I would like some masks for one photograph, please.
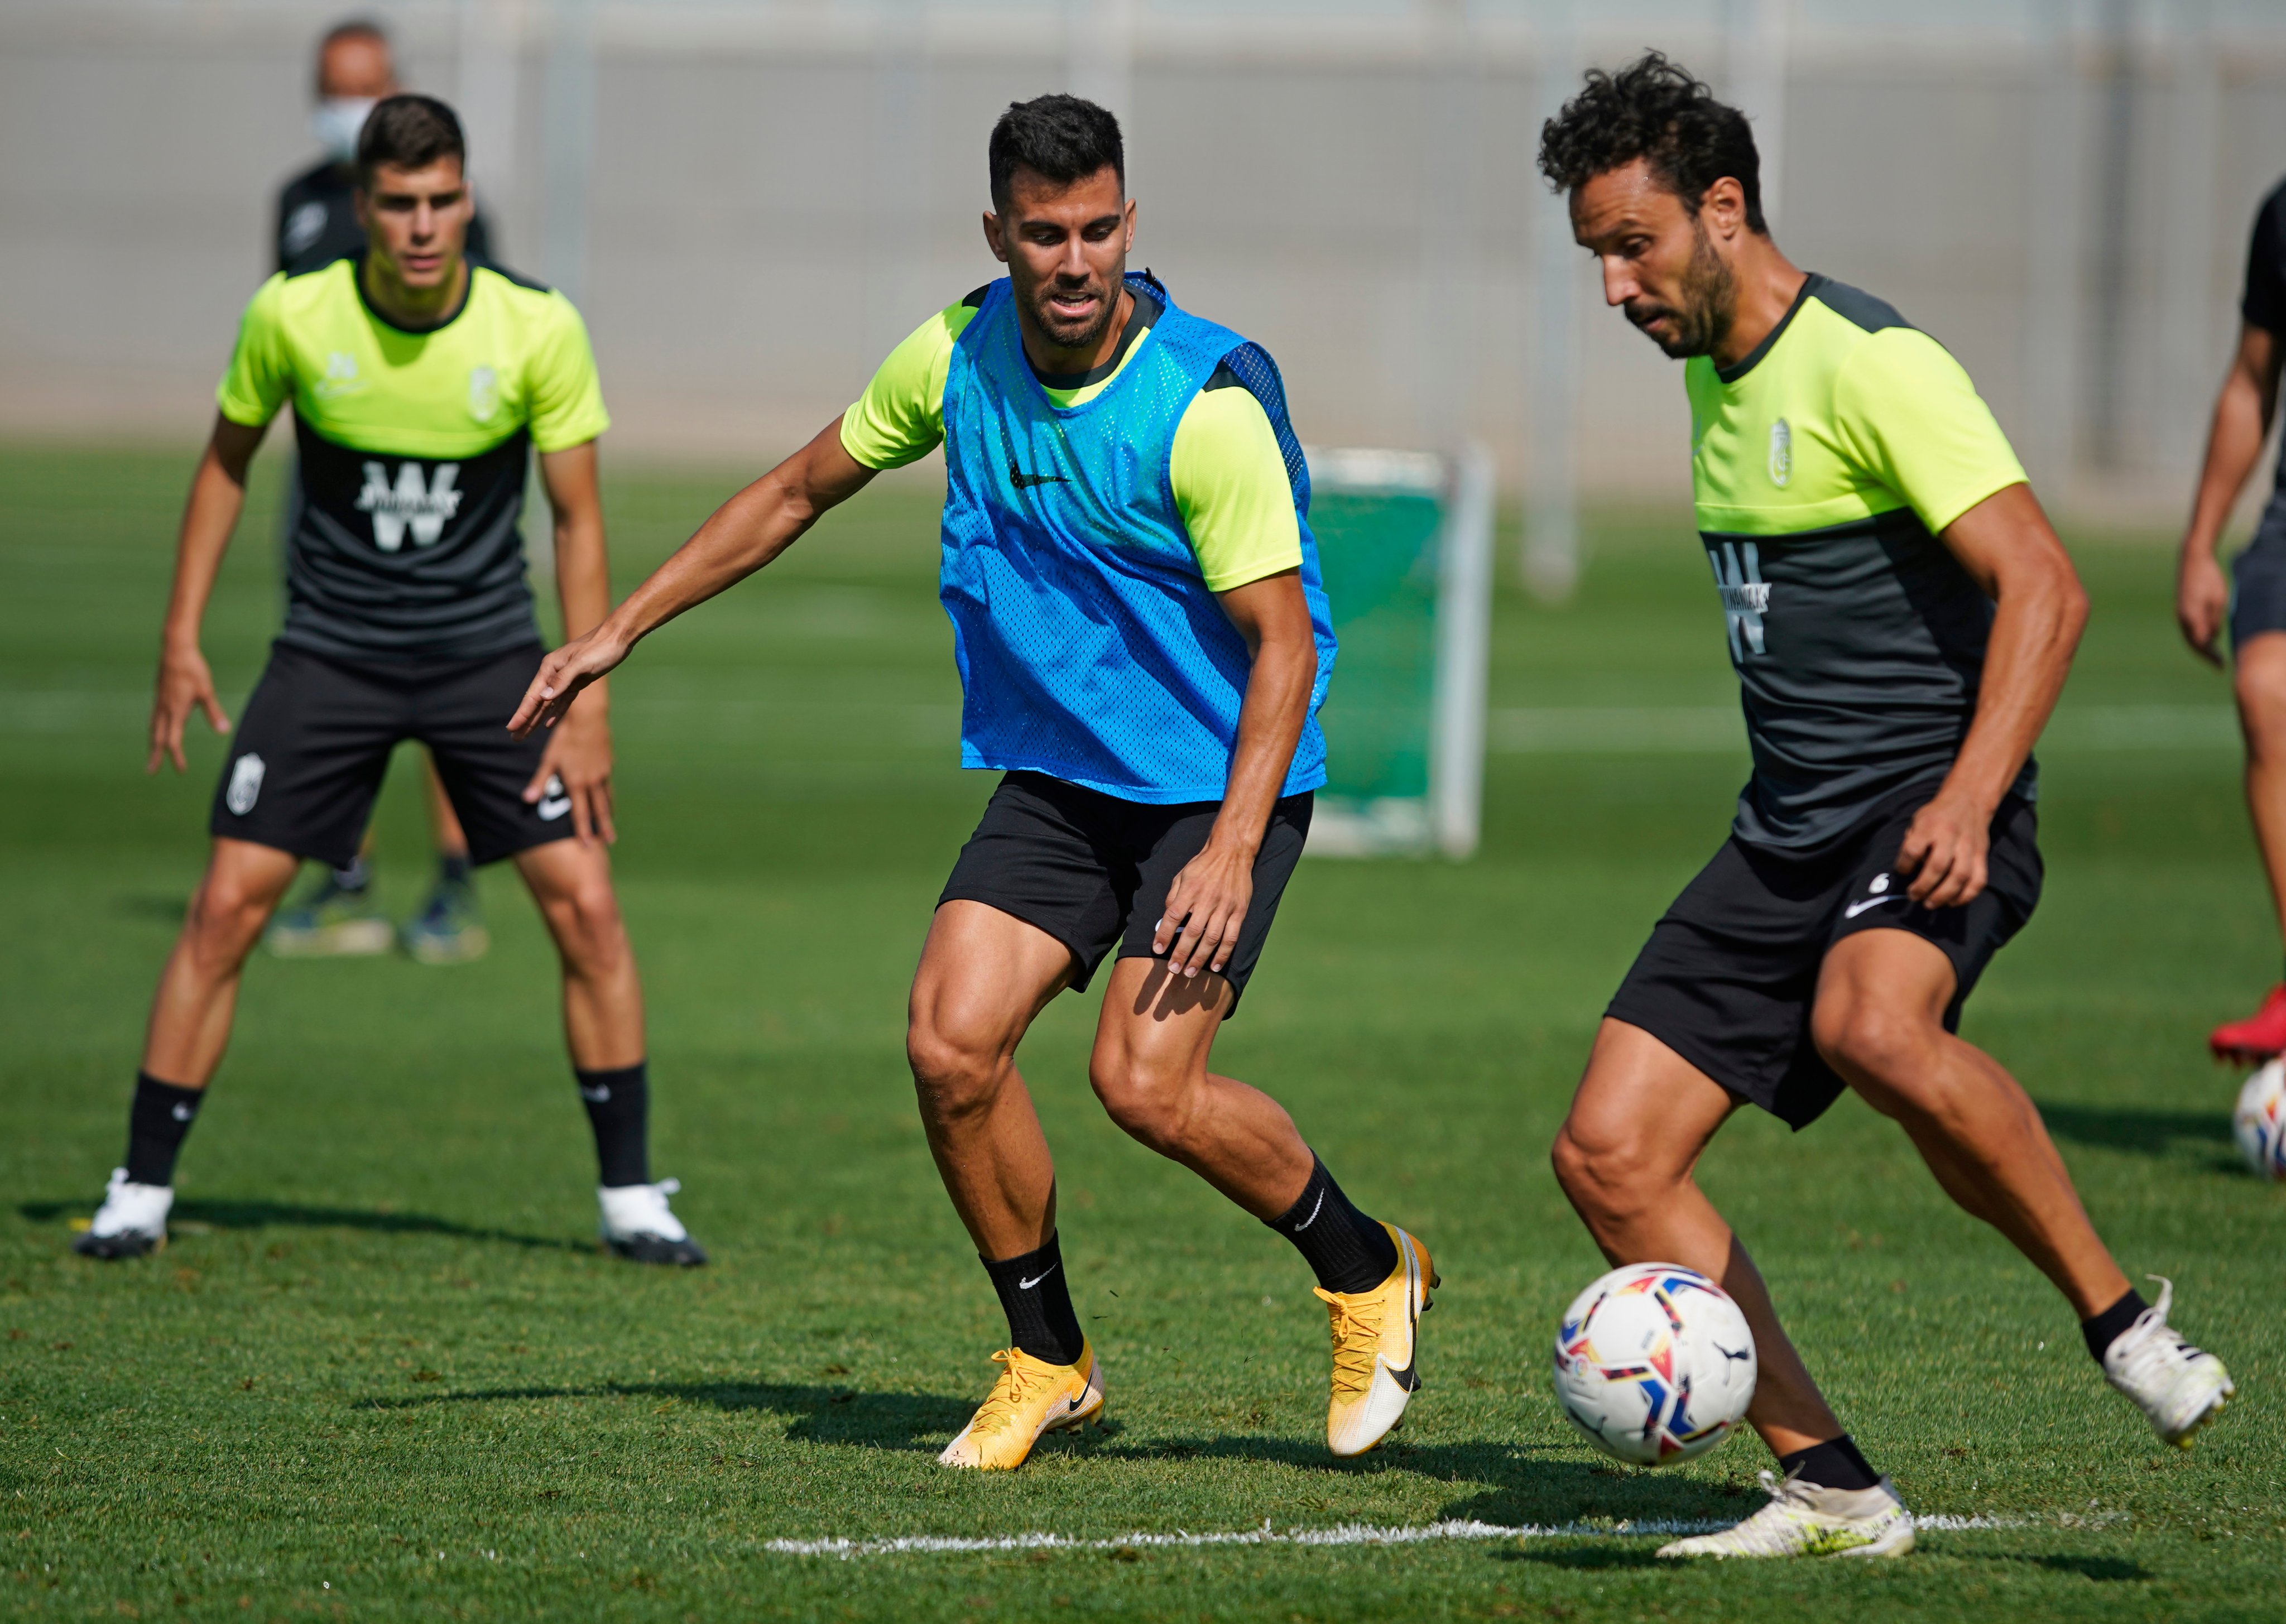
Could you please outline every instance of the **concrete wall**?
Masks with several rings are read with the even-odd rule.
[[[1117,63],[1141,223],[1137,252],[1186,304],[1258,337],[1281,359],[1305,438],[1329,443],[1432,444],[1470,431],[1491,442],[1511,486],[1526,470],[1537,302],[1534,233],[1557,221],[1530,168],[1550,59],[1615,62],[1648,40],[1720,76],[1739,58],[1735,4],[1597,5],[1576,35],[1549,27],[1549,6],[1294,3],[1249,14],[1148,0],[990,7],[950,0],[764,0],[737,7],[635,0],[383,4],[415,87],[491,86],[471,130],[509,130],[471,165],[514,263],[575,288],[594,332],[623,450],[759,461],[807,436],[847,402],[887,343],[995,272],[980,240],[984,134],[1000,105],[1071,81],[1075,41],[1114,11],[1131,24]],[[1784,37],[1779,238],[1798,260],[1887,296],[1962,358],[2053,494],[2158,511],[2180,506],[2231,335],[2246,226],[2258,199],[2286,169],[2286,13],[2209,11],[2235,31],[2187,36],[2158,10],[2109,44],[2072,6],[2044,34],[2033,6],[1967,8],[1908,32],[1880,31],[1888,9],[1804,1]],[[294,0],[12,0],[0,29],[0,432],[189,436],[201,422],[241,304],[261,276],[271,193],[308,158],[308,48],[336,8]],[[1589,493],[1667,497],[1683,487],[1686,424],[1676,369],[1601,304],[1585,256],[1569,263],[1576,320],[1578,463]],[[593,165],[584,185],[564,155],[564,119],[592,95]],[[563,43],[592,27],[593,80]],[[2124,211],[2107,201],[2116,154],[2125,154]]]

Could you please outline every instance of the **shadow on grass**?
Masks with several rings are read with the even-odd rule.
[[[254,1200],[179,1201],[172,1209],[170,1221],[174,1226],[203,1225],[217,1229],[250,1230],[273,1227],[342,1228],[394,1234],[431,1234],[534,1249],[583,1252],[594,1250],[593,1244],[559,1237],[535,1236],[462,1224],[430,1215],[360,1209],[323,1207]],[[48,1222],[87,1209],[85,1201],[49,1201],[20,1203],[18,1212],[33,1222]]]
[[[2095,1583],[2148,1581],[2155,1576],[2137,1562],[2124,1558],[2071,1555],[1998,1553],[1957,1553],[1975,1561],[2001,1562],[2038,1566],[2056,1573],[2076,1575]]]
[[[188,911],[189,897],[187,894],[133,893],[116,895],[113,901],[113,911],[120,917],[181,926]]]
[[[1494,1551],[1494,1560],[1529,1563],[1575,1570],[1637,1569],[1665,1566],[1672,1570],[1675,1565],[1663,1562],[1656,1556],[1654,1543],[1647,1541],[1637,1546],[1586,1545],[1565,1548],[1536,1547]]]
[[[2228,1152],[2233,1138],[2231,1116],[2227,1110],[2187,1111],[2124,1107],[2103,1107],[2039,1101],[2038,1106],[2051,1132],[2058,1138],[2089,1146],[2136,1152],[2153,1156],[2172,1156],[2182,1151]],[[2225,1154],[2221,1164],[2236,1166],[2236,1156]]]
[[[1554,1448],[1488,1442],[1385,1447],[1355,1461],[1333,1460],[1320,1440],[1252,1434],[1131,1442],[1115,1421],[1082,1436],[1043,1439],[1040,1454],[1068,1453],[1080,1459],[1138,1462],[1195,1460],[1250,1461],[1332,1475],[1367,1477],[1398,1472],[1476,1490],[1440,1510],[1439,1517],[1510,1524],[1567,1523],[1582,1518],[1729,1520],[1743,1513],[1742,1501],[1761,1498],[1758,1490],[1651,1473],[1628,1472],[1561,1456]],[[729,1382],[682,1384],[607,1382],[583,1385],[540,1385],[367,1396],[350,1407],[363,1411],[405,1412],[442,1406],[594,1399],[663,1399],[790,1417],[783,1437],[788,1441],[934,1454],[969,1419],[974,1400],[929,1393],[871,1391],[815,1384]]]
[[[350,1407],[360,1410],[400,1411],[445,1405],[603,1398],[666,1399],[710,1407],[726,1412],[764,1412],[793,1417],[784,1436],[787,1440],[934,1453],[970,1418],[975,1401],[933,1394],[868,1391],[807,1384],[727,1382],[695,1384],[603,1383],[583,1386],[532,1386],[362,1398]]]

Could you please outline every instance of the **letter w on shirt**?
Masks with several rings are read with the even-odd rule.
[[[431,483],[424,484],[422,468],[418,461],[401,462],[393,485],[382,463],[367,461],[362,464],[365,480],[355,507],[371,515],[374,543],[381,551],[393,553],[400,548],[409,526],[415,547],[435,546],[446,522],[455,516],[464,493],[456,488],[458,463],[437,464]]]
[[[1758,545],[1750,541],[1743,545],[1725,540],[1718,548],[1709,548],[1708,555],[1726,616],[1727,630],[1734,661],[1743,659],[1748,651],[1758,656],[1765,650],[1763,616],[1770,605],[1770,587],[1760,578]]]

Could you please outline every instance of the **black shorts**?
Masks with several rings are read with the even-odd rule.
[[[2229,627],[2234,651],[2243,647],[2250,638],[2267,632],[2286,631],[2286,493],[2280,493],[2266,509],[2252,541],[2233,562]]]
[[[479,659],[398,665],[348,663],[278,643],[238,723],[209,820],[212,836],[251,841],[343,867],[357,855],[392,748],[409,737],[427,745],[469,840],[471,860],[479,865],[573,833],[569,800],[555,783],[535,805],[521,799],[545,752],[544,733],[519,742],[505,728],[544,655],[538,645]]]
[[[1151,958],[1153,936],[1174,878],[1206,843],[1221,803],[1147,804],[1127,801],[1035,772],[1016,771],[1005,775],[956,863],[939,902],[979,902],[1033,925],[1064,944],[1075,960],[1071,990],[1084,990],[1099,964],[1115,945],[1118,958]],[[1277,801],[1253,867],[1253,895],[1224,976],[1232,985],[1234,1008],[1260,957],[1281,898],[1303,849],[1314,800],[1307,792]]]
[[[1962,1005],[1991,958],[2026,922],[2037,904],[2044,879],[2033,805],[2014,796],[2005,800],[1991,824],[1987,887],[1967,906],[1932,911],[1904,899],[1905,881],[1890,867],[1924,793],[1831,848],[1808,856],[1728,841],[1656,926],[1605,1013],[1650,1033],[1727,1090],[1801,1129],[1821,1115],[1846,1087],[1816,1050],[1809,1027],[1821,964],[1831,947],[1845,935],[1877,928],[1902,929],[1934,943],[1951,960],[1957,984],[1943,1022],[1956,1031]]]

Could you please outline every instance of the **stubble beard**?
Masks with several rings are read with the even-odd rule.
[[[1672,319],[1672,335],[1667,338],[1645,332],[1669,359],[1686,359],[1710,354],[1725,340],[1735,316],[1738,291],[1736,275],[1715,251],[1702,225],[1693,220],[1694,249],[1681,287],[1681,302],[1675,306],[1646,306],[1626,312],[1639,329],[1663,317]]]
[[[1045,336],[1058,348],[1067,350],[1089,350],[1100,343],[1118,311],[1120,286],[1116,281],[1103,288],[1096,315],[1084,323],[1074,323],[1057,315],[1051,301],[1058,291],[1071,291],[1051,280],[1038,289],[1033,298],[1033,313]]]

